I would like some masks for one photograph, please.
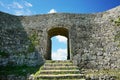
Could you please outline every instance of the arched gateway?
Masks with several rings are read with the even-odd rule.
[[[67,39],[67,44],[68,42],[67,47],[67,53],[68,51],[67,56],[67,60],[71,59],[70,58],[69,45],[69,33],[68,29],[61,27],[62,28],[59,27],[55,27],[57,28],[53,28],[48,31],[48,39],[47,43],[48,41],[47,48],[46,47],[47,54],[45,55],[45,59],[50,60],[51,60],[51,45],[52,47],[51,43],[52,45],[51,37],[58,35],[61,35],[66,37]]]

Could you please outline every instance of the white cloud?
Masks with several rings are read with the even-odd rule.
[[[15,11],[15,15],[20,15],[24,14],[24,12],[19,10],[17,11]]]
[[[0,6],[6,9],[6,12],[17,15],[31,15],[32,13],[30,9],[30,7],[34,6],[30,3],[26,1],[23,0],[18,2],[14,1],[10,3],[2,3],[4,2],[0,1]]]
[[[32,7],[32,4],[26,1],[25,2],[25,6],[30,7]]]
[[[63,36],[58,35],[57,37],[56,35],[56,39],[60,42],[67,43],[67,38]]]
[[[24,8],[23,7],[20,3],[16,2],[14,2],[8,6],[10,7],[20,9]]]
[[[47,13],[56,13],[58,12],[54,9],[52,9]]]
[[[52,59],[55,60],[67,60],[67,49],[58,49],[58,50],[52,53]]]
[[[5,6],[0,0],[0,4],[3,8]]]
[[[15,15],[29,15],[33,13],[28,9],[24,9],[26,10],[17,10],[15,11]]]

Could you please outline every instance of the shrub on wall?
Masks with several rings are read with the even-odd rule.
[[[0,56],[5,57],[9,57],[9,53],[8,53],[4,51],[0,51]]]
[[[120,17],[114,21],[117,26],[120,26]]]
[[[31,43],[28,48],[28,52],[34,52],[35,49],[35,45],[36,47],[39,43],[38,39],[37,41],[38,36],[37,33],[33,32],[35,33],[32,33],[29,37],[29,41],[30,39]]]
[[[35,46],[31,43],[28,48],[28,51],[29,53],[34,52],[35,48]]]
[[[116,33],[114,40],[119,42],[118,47],[120,47],[120,31],[117,31],[117,35]],[[114,21],[114,22],[116,26],[120,26],[120,17],[119,17],[115,20]]]

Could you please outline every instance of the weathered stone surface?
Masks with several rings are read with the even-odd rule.
[[[45,57],[48,53],[47,54],[48,46],[48,31],[54,28],[64,28],[68,30],[69,34],[69,44],[70,59],[73,60],[74,64],[78,65],[79,67],[86,68],[120,68],[120,36],[119,38],[120,30],[120,25],[115,23],[118,19],[120,16],[120,7],[116,7],[116,8],[110,10],[102,13],[92,14],[68,14],[64,13],[48,14],[44,15],[26,16],[15,16],[0,12],[0,65],[4,65],[4,66],[9,64],[16,65],[21,65],[25,64],[31,66],[39,65],[44,62],[45,58]],[[3,52],[4,53],[6,54],[4,56]]]

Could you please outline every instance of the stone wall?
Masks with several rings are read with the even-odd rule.
[[[76,30],[81,30],[79,31],[78,32],[76,38],[73,38],[77,41],[75,45],[74,43],[74,46],[77,45],[75,50],[77,54],[73,57],[75,63],[79,66],[85,68],[91,68],[96,69],[94,68],[100,69],[102,68],[107,69],[111,68],[115,69],[116,68],[120,68],[120,58],[119,60],[120,56],[119,50],[120,52],[119,43],[120,38],[119,37],[120,25],[116,25],[115,21],[119,19],[120,13],[120,7],[118,7],[111,10],[101,13],[96,14],[94,19],[88,24],[86,24],[88,22],[88,20],[83,27],[84,30],[82,30],[81,26],[80,29],[77,25]],[[82,38],[80,36],[80,35],[83,36],[84,34],[88,37]],[[118,40],[114,39],[116,38],[119,38]],[[73,43],[75,41],[74,39]],[[76,60],[77,58],[77,62]]]
[[[54,28],[64,28],[68,29],[69,33],[69,41],[70,59],[73,60],[73,63],[81,68],[106,68],[120,68],[120,57],[119,50],[120,52],[119,46],[119,42],[120,40],[119,35],[120,29],[119,20],[117,23],[118,25],[115,24],[118,19],[120,15],[120,7],[116,7],[116,8],[110,10],[102,13],[92,14],[71,14],[63,13],[47,14],[43,15],[25,16],[17,16],[11,15],[4,13],[0,12],[0,43],[0,65],[16,64],[20,65],[24,64],[32,66],[39,65],[43,63],[45,59],[44,57],[47,53],[48,39],[48,31]]]
[[[1,12],[0,15],[0,65],[6,66],[4,65],[25,65],[34,66],[39,65],[44,62],[43,61],[42,57],[40,53],[36,48],[35,50],[35,41],[32,40],[37,37],[33,37],[31,36],[35,35],[35,31],[33,34],[29,34],[25,31],[25,27],[21,24],[20,18],[16,16],[14,16],[7,14]]]

